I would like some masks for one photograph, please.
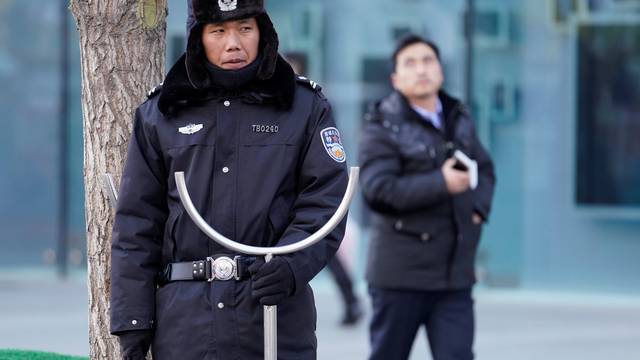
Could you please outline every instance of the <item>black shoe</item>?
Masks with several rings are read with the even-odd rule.
[[[341,326],[351,326],[356,324],[361,318],[363,314],[359,301],[357,299],[346,306],[346,310],[344,315],[341,321]]]

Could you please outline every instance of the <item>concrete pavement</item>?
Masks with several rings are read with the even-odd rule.
[[[567,360],[640,359],[640,297],[574,294],[555,292],[548,293],[512,290],[496,290],[478,289],[476,293],[477,332],[475,349],[478,360]],[[15,275],[0,274],[0,348],[14,348],[49,351],[73,355],[88,355],[87,316],[87,292],[84,273],[75,273],[69,280],[61,281],[52,276],[20,276],[25,280],[18,282]],[[367,317],[356,326],[348,328],[338,326],[342,311],[338,293],[328,277],[322,276],[313,282],[318,310],[318,360],[366,359],[368,351]],[[430,359],[425,333],[422,329],[417,337],[410,360]],[[364,295],[365,285],[360,283],[359,294]]]

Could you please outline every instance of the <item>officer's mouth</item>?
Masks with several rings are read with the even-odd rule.
[[[237,58],[233,59],[223,62],[222,67],[226,69],[237,69],[245,66],[246,64],[246,60]]]

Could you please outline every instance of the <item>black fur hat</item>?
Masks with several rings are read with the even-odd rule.
[[[193,0],[193,9],[196,21],[202,23],[218,23],[231,20],[235,20],[244,18],[253,17],[265,12],[263,0]]]
[[[192,0],[190,8],[193,12],[194,23],[189,24],[189,30],[186,55],[186,69],[189,80],[194,88],[206,88],[210,86],[209,72],[206,68],[206,57],[202,43],[201,37],[203,27],[208,24],[255,17],[260,31],[260,37],[259,50],[262,55],[257,74],[258,80],[266,80],[273,76],[278,56],[278,50],[279,40],[272,22],[265,10],[263,0]]]

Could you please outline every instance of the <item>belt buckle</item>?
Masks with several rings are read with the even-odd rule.
[[[237,256],[233,258],[222,256],[215,259],[208,257],[207,262],[211,264],[211,276],[207,279],[210,283],[214,280],[220,280],[225,281],[238,278],[237,273]]]

